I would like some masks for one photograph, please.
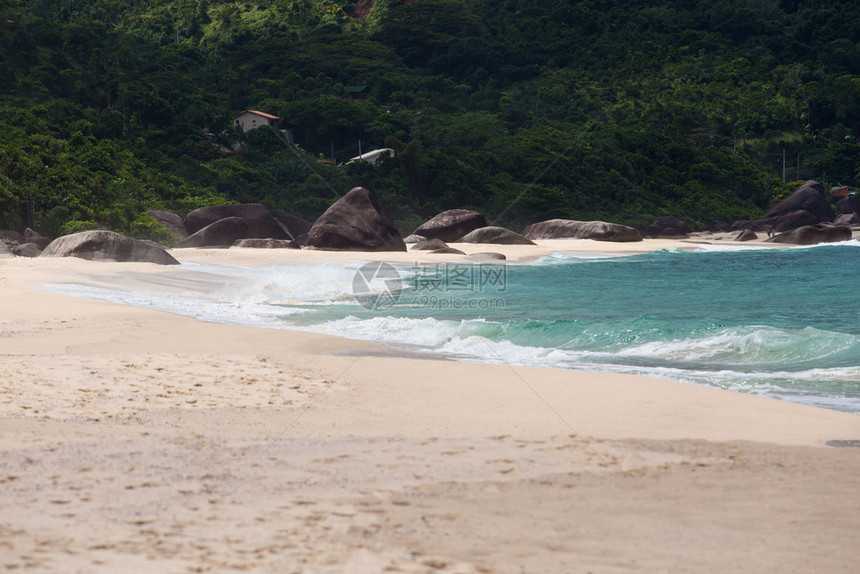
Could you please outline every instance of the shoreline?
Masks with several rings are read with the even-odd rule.
[[[313,333],[216,324],[153,310],[76,298],[39,289],[43,283],[119,274],[150,281],[169,269],[147,264],[98,263],[74,259],[0,260],[0,444],[5,458],[0,470],[5,505],[0,514],[1,565],[33,571],[226,570],[317,572],[489,572],[674,570],[809,571],[851,572],[856,565],[852,543],[858,533],[860,448],[827,448],[825,441],[860,439],[860,418],[851,414],[643,376],[394,357],[385,346]],[[321,252],[248,253],[244,250],[176,250],[184,260],[263,268],[275,262],[366,261],[365,254]],[[440,261],[423,253],[420,261]]]

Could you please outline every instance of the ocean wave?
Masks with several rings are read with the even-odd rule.
[[[539,264],[507,269],[505,291],[498,293],[445,293],[442,297],[504,297],[505,306],[478,316],[456,310],[394,306],[382,314],[365,311],[354,298],[353,281],[363,263],[309,265],[283,264],[257,269],[186,263],[177,270],[141,277],[94,277],[90,284],[50,286],[51,291],[171,312],[213,322],[314,331],[469,361],[645,374],[754,393],[803,394],[806,400],[817,392],[828,400],[860,401],[860,334],[856,326],[856,304],[841,299],[845,284],[852,284],[856,240],[845,254],[831,249],[820,254],[787,250],[739,255],[667,250],[634,256],[599,259],[552,257]],[[435,266],[396,266],[408,293],[413,275],[438,271]],[[846,409],[860,411],[860,404]]]

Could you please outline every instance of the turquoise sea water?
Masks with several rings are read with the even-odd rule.
[[[183,271],[196,273],[201,286],[167,293],[157,287],[118,291],[71,286],[53,286],[58,290],[186,314],[212,321],[312,330],[463,360],[644,374],[860,413],[860,243],[856,242],[779,250],[725,249],[703,246],[695,251],[662,251],[633,256],[602,258],[548,257],[528,265],[446,264],[379,269],[377,265],[279,265],[260,270],[185,264]],[[358,302],[353,292],[361,286],[370,289]]]

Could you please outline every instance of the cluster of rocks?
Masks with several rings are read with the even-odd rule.
[[[15,256],[28,257],[35,257],[39,255],[51,241],[49,238],[44,237],[34,230],[27,228],[23,233],[7,230],[0,230],[0,258],[7,258]]]
[[[841,200],[837,203],[835,214],[823,185],[818,182],[810,180],[801,185],[788,197],[778,203],[760,220],[742,220],[731,223],[718,221],[706,229],[711,232],[737,232],[736,241],[756,240],[756,234],[771,231],[773,236],[768,241],[777,243],[812,244],[841,241],[851,239],[852,235],[851,227],[860,226],[860,198],[853,195]]]
[[[337,201],[313,223],[286,212],[267,209],[260,204],[222,205],[205,207],[192,211],[186,218],[164,211],[149,211],[149,215],[173,234],[180,248],[224,248],[228,247],[310,249],[362,251],[406,251],[407,247],[432,253],[464,253],[449,246],[449,242],[478,244],[529,245],[540,239],[587,239],[616,242],[638,242],[645,238],[687,238],[692,230],[682,221],[673,217],[658,217],[650,226],[637,228],[607,222],[553,219],[529,225],[521,233],[489,224],[480,212],[460,209],[448,210],[433,217],[404,239],[383,212],[373,195],[365,188],[355,187]],[[707,229],[712,232],[737,232],[736,241],[758,239],[756,232],[775,231],[769,241],[778,243],[809,244],[840,241],[852,238],[850,226],[860,223],[860,200],[852,195],[838,203],[839,213],[834,214],[822,185],[810,180],[772,209],[763,220],[716,224]],[[28,228],[23,234],[0,230],[0,257],[73,256],[94,260],[137,261],[171,264],[178,263],[163,247],[153,242],[129,238],[106,230],[85,231],[51,240]],[[478,259],[505,259],[503,254],[485,252],[472,255]]]
[[[197,209],[189,213],[184,220],[177,215],[164,211],[151,210],[147,214],[169,230],[177,240],[179,248],[194,247],[224,248],[233,246],[242,247],[273,248],[299,248],[306,239],[312,224],[304,219],[279,210],[270,211],[261,204],[240,204],[209,206]]]
[[[432,218],[417,228],[404,240],[408,244],[413,244],[412,250],[427,250],[433,253],[464,253],[449,247],[446,242],[509,245],[534,245],[534,240],[542,239],[579,238],[622,242],[643,240],[641,234],[634,228],[622,225],[597,221],[586,222],[573,220],[553,219],[527,226],[521,234],[502,227],[488,225],[483,215],[478,212],[467,210],[456,209],[443,212]],[[504,258],[503,255],[490,252],[479,254],[486,257]]]

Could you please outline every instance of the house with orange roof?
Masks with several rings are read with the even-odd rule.
[[[245,132],[267,125],[273,127],[279,122],[281,118],[267,113],[255,110],[245,110],[232,117],[235,126],[239,127]]]

